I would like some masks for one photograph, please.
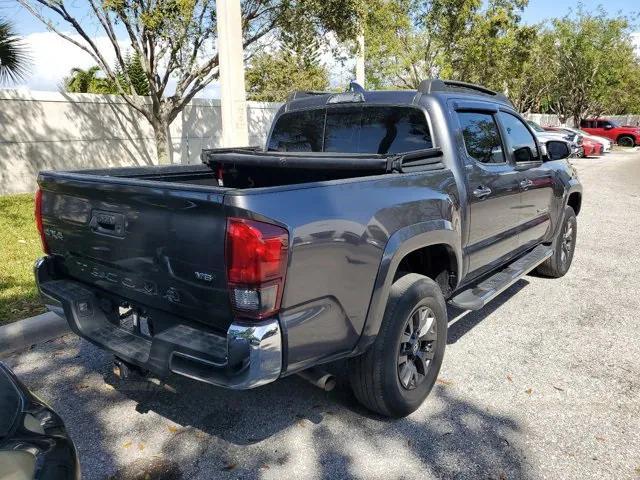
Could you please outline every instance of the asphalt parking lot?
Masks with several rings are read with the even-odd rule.
[[[295,376],[253,391],[231,392],[177,378],[171,391],[146,382],[118,383],[110,372],[110,356],[70,335],[4,359],[36,394],[48,402],[63,417],[79,451],[84,479],[174,478],[197,479],[226,478],[487,478],[640,479],[640,330],[637,319],[640,290],[640,152],[614,152],[604,157],[574,160],[584,184],[584,201],[578,220],[578,241],[573,265],[568,275],[558,281],[528,276],[498,297],[487,310],[466,316],[451,326],[443,369],[432,395],[419,410],[404,420],[390,421],[369,414],[358,405],[344,381],[333,392],[325,393]]]

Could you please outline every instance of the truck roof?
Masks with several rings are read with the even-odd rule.
[[[490,90],[482,86],[458,81],[435,79],[422,81],[417,90],[367,90],[353,81],[346,92],[332,92],[298,91],[291,94],[283,107],[284,112],[294,111],[320,107],[332,104],[357,103],[366,103],[395,105],[399,104],[403,105],[418,104],[421,97],[427,95],[442,97],[468,97],[472,99],[490,100],[501,103],[513,108],[513,105],[504,94]]]

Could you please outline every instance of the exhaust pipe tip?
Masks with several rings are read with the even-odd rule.
[[[298,372],[298,375],[306,380],[315,386],[327,392],[332,391],[335,387],[337,383],[334,375],[318,368],[312,367],[312,368]]]
[[[323,389],[328,392],[333,390],[336,387],[337,383],[334,375],[327,373],[326,377],[324,380]]]
[[[121,381],[125,380],[129,378],[131,374],[129,367],[126,363],[116,358],[113,362],[112,367],[112,371],[115,376]]]

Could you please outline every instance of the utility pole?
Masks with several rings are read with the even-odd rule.
[[[243,43],[240,0],[224,0],[216,2],[219,66],[219,75],[221,98],[222,147],[248,146],[247,108],[245,87]]]
[[[365,86],[365,49],[364,28],[359,35],[357,39],[358,47],[358,51],[356,61],[356,82],[364,88]]]

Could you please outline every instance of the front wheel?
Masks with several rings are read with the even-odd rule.
[[[374,343],[364,354],[351,360],[349,364],[350,381],[355,395],[362,404],[374,412],[391,417],[403,417],[415,411],[424,401],[432,389],[442,364],[447,336],[447,314],[444,297],[438,285],[432,280],[424,276],[412,273],[402,277],[393,284],[379,333]]]
[[[554,243],[554,251],[553,255],[540,265],[536,271],[541,275],[552,278],[559,278],[565,275],[568,271],[571,265],[575,249],[577,234],[577,218],[572,207],[566,206],[565,209],[563,222]]]
[[[628,136],[624,135],[626,136],[621,136],[618,140],[618,145],[622,146],[623,147],[634,147],[635,145],[635,140],[632,136]]]

